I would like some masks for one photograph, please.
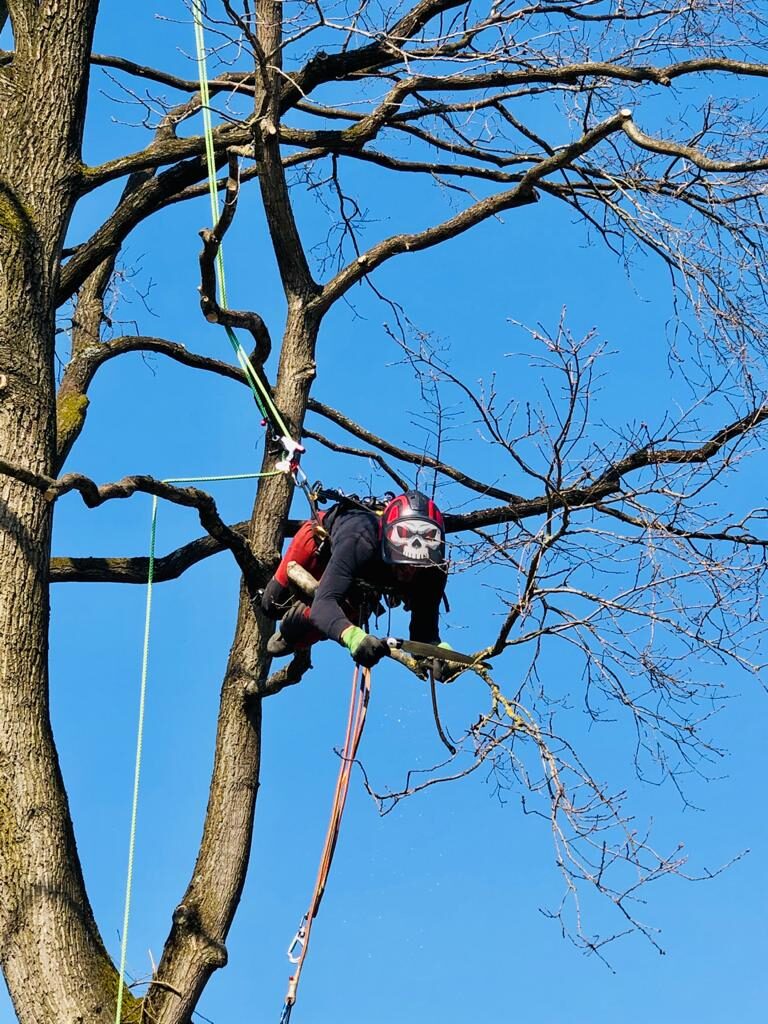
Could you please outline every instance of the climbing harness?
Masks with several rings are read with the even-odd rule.
[[[312,485],[312,489],[316,502],[321,503],[331,501],[345,508],[351,508],[380,515],[390,500],[394,497],[394,493],[390,491],[386,492],[382,498],[370,495],[361,498],[358,494],[345,492],[335,488],[325,488],[319,480]]]
[[[288,1024],[296,999],[301,973],[308,950],[312,924],[318,912],[325,890],[339,834],[342,817],[348,793],[350,778],[365,723],[371,687],[371,674],[369,669],[356,668],[353,676],[346,732],[328,827],[320,860],[316,882],[309,906],[287,950],[289,961],[297,967],[290,977],[279,1024]]]

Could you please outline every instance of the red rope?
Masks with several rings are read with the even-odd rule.
[[[320,861],[315,885],[309,907],[288,952],[290,957],[297,946],[301,947],[294,974],[290,978],[281,1020],[287,1021],[296,998],[296,993],[303,965],[307,954],[312,924],[318,912],[325,890],[340,830],[341,821],[348,793],[352,767],[355,759],[364,727],[371,686],[371,675],[368,669],[362,669],[362,679],[359,683],[360,669],[356,668],[353,677],[346,731],[340,766],[335,788],[330,818]]]

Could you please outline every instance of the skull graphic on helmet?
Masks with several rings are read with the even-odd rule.
[[[417,562],[430,559],[430,552],[440,548],[442,541],[440,529],[435,523],[429,521],[411,520],[406,520],[394,524],[387,529],[387,541],[394,546],[407,561]]]
[[[433,501],[416,490],[393,498],[383,511],[381,536],[383,560],[392,565],[428,566],[432,564],[445,565],[445,534],[442,516]]]

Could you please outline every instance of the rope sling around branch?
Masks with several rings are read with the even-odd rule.
[[[341,821],[347,798],[351,773],[364,728],[371,689],[371,673],[369,669],[356,668],[353,676],[345,739],[332,804],[331,813],[319,865],[315,885],[309,906],[287,951],[288,958],[297,968],[290,978],[279,1024],[288,1024],[296,998],[301,973],[308,950],[312,924],[318,913],[325,890],[340,831]]]
[[[136,745],[125,891],[115,1022],[121,1024],[131,904],[138,815],[138,807],[143,748],[144,725],[148,675],[151,621],[158,511],[158,497],[154,495],[152,504],[145,613]],[[162,482],[171,484],[204,483],[253,479],[282,475],[281,469],[264,473],[254,473],[218,476],[168,478]]]

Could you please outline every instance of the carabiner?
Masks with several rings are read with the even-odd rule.
[[[274,465],[278,471],[288,474],[294,474],[298,468],[300,457],[305,451],[304,447],[287,436],[282,436],[278,439],[284,450],[284,457]]]
[[[305,944],[307,920],[307,915],[305,914],[302,919],[298,928],[287,950],[287,956],[291,964],[298,964],[301,958]],[[296,947],[300,947],[300,951],[297,956],[294,951],[298,948]]]

